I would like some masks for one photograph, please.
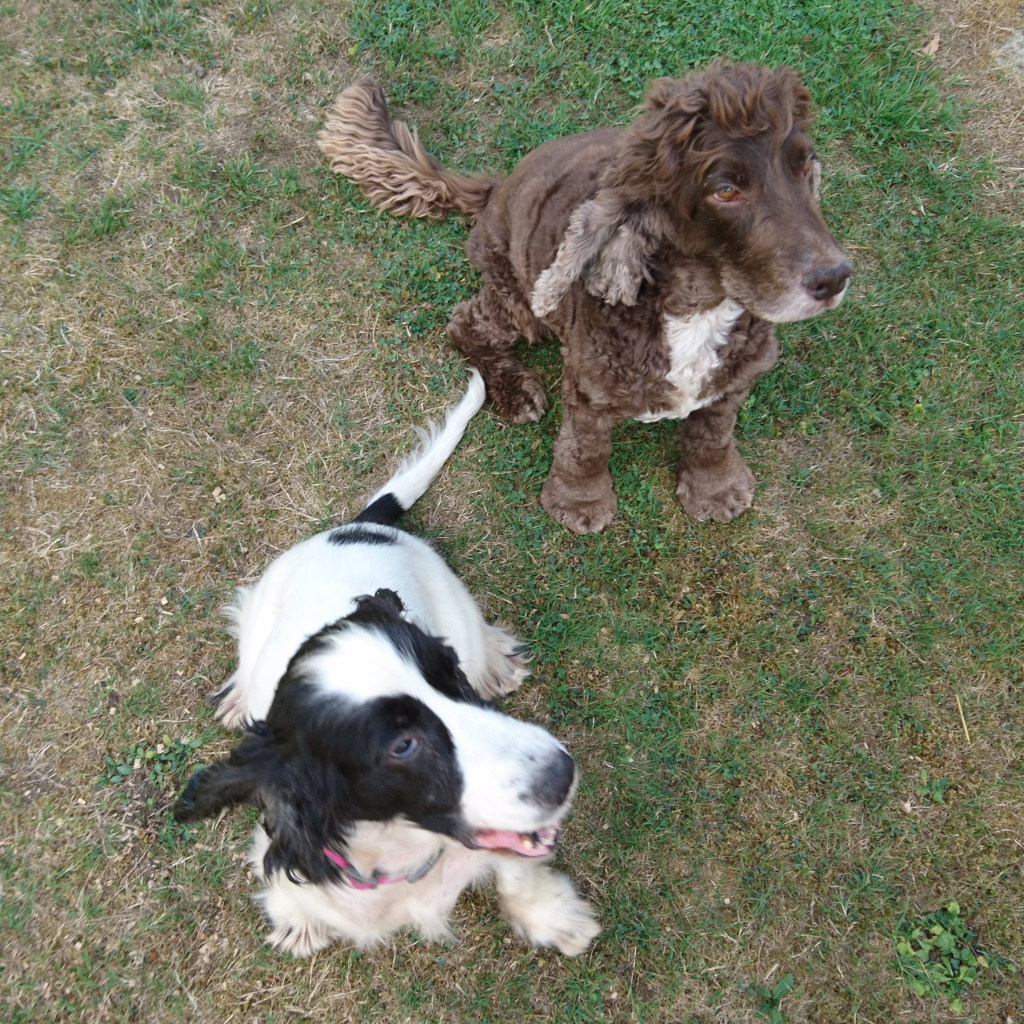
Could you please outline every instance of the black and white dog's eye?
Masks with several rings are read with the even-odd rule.
[[[409,758],[418,750],[418,742],[413,736],[404,736],[395,742],[390,749],[389,753],[391,757],[400,760],[404,760]]]

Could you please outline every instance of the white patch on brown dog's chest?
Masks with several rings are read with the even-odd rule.
[[[684,318],[668,316],[664,318],[665,339],[669,349],[670,366],[666,378],[673,388],[670,395],[671,405],[666,409],[642,413],[634,418],[642,422],[653,422],[666,418],[684,418],[694,411],[714,401],[717,395],[701,395],[707,382],[720,365],[720,351],[727,342],[734,325],[743,311],[743,306],[731,299],[726,299],[716,307]]]

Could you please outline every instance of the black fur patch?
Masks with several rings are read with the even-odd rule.
[[[378,498],[361,511],[354,519],[353,523],[373,523],[390,526],[395,525],[405,510],[398,501],[394,494],[388,493]]]
[[[436,691],[453,700],[483,707],[493,706],[491,702],[484,699],[472,688],[459,662],[457,654],[450,646],[403,621],[407,629],[386,629],[386,634],[400,652],[416,664],[426,682]]]
[[[372,545],[387,545],[394,544],[397,540],[397,535],[359,527],[358,520],[351,524],[347,524],[332,531],[328,537],[329,542],[337,545],[361,543]]]
[[[441,719],[423,703],[410,695],[382,697],[362,704],[338,694],[325,695],[314,681],[289,672],[279,687],[265,722],[256,723],[227,757],[198,772],[188,783],[173,809],[177,821],[191,821],[215,816],[222,810],[247,802],[261,810],[271,842],[263,861],[267,876],[282,870],[293,882],[338,882],[342,877],[337,865],[323,854],[324,847],[341,848],[356,822],[405,818],[433,831],[457,838],[466,829],[460,810],[463,786],[451,735]],[[397,742],[415,740],[415,756],[392,756]]]
[[[405,610],[405,606],[396,592],[388,588],[379,588],[372,597],[365,595],[356,598],[357,607],[355,612],[349,617],[351,621],[360,621],[372,622],[374,614],[393,617],[400,616]]]

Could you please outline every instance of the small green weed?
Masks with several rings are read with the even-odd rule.
[[[917,796],[928,802],[942,805],[945,801],[945,794],[952,781],[946,776],[936,779],[930,779],[927,770],[922,769],[919,776],[920,781],[915,791]]]
[[[42,198],[42,191],[35,183],[26,186],[6,188],[0,188],[0,211],[13,223],[21,223],[34,215],[36,207]]]
[[[122,752],[120,759],[104,754],[105,771],[97,784],[97,789],[125,781],[137,771],[145,770],[147,780],[162,789],[166,781],[176,782],[184,772],[193,753],[203,742],[202,737],[185,740],[171,738],[164,734],[159,742],[152,746],[145,743],[137,743]]]
[[[176,821],[165,799],[166,790],[179,788],[186,774],[194,751],[204,743],[206,738],[202,736],[186,740],[171,739],[166,733],[156,745],[137,743],[122,751],[120,758],[104,755],[104,772],[97,783],[97,787],[118,786],[121,801],[135,806],[141,821],[146,821],[151,835],[162,848],[170,850],[182,842],[192,842],[195,838],[195,828]],[[146,786],[156,787],[160,793],[147,790]]]
[[[908,986],[919,997],[933,996],[945,1000],[952,1012],[961,1013],[963,995],[977,980],[981,972],[990,970],[995,966],[1009,973],[1015,973],[1016,967],[1004,959],[982,951],[976,934],[969,926],[956,901],[951,901],[943,908],[914,920],[905,921],[896,936],[899,967]]]
[[[764,1018],[772,1024],[784,1024],[785,1020],[780,1008],[783,998],[792,991],[795,986],[793,974],[785,974],[771,989],[766,985],[754,985],[748,986],[743,990],[751,995],[756,996],[760,1001],[755,1011],[758,1016]]]

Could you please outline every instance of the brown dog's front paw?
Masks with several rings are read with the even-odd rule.
[[[541,501],[544,508],[560,523],[578,534],[601,532],[611,521],[616,513],[617,500],[609,480],[607,488],[598,489],[596,494],[583,496],[567,487],[557,478],[549,476],[542,488]]]
[[[497,369],[482,370],[493,408],[500,417],[514,423],[538,422],[544,414],[547,404],[541,379],[535,372],[520,364],[503,366]]]
[[[709,519],[724,523],[732,520],[751,506],[755,487],[755,478],[745,464],[739,461],[739,465],[732,467],[728,474],[683,470],[679,475],[676,496],[685,511],[700,521]]]

